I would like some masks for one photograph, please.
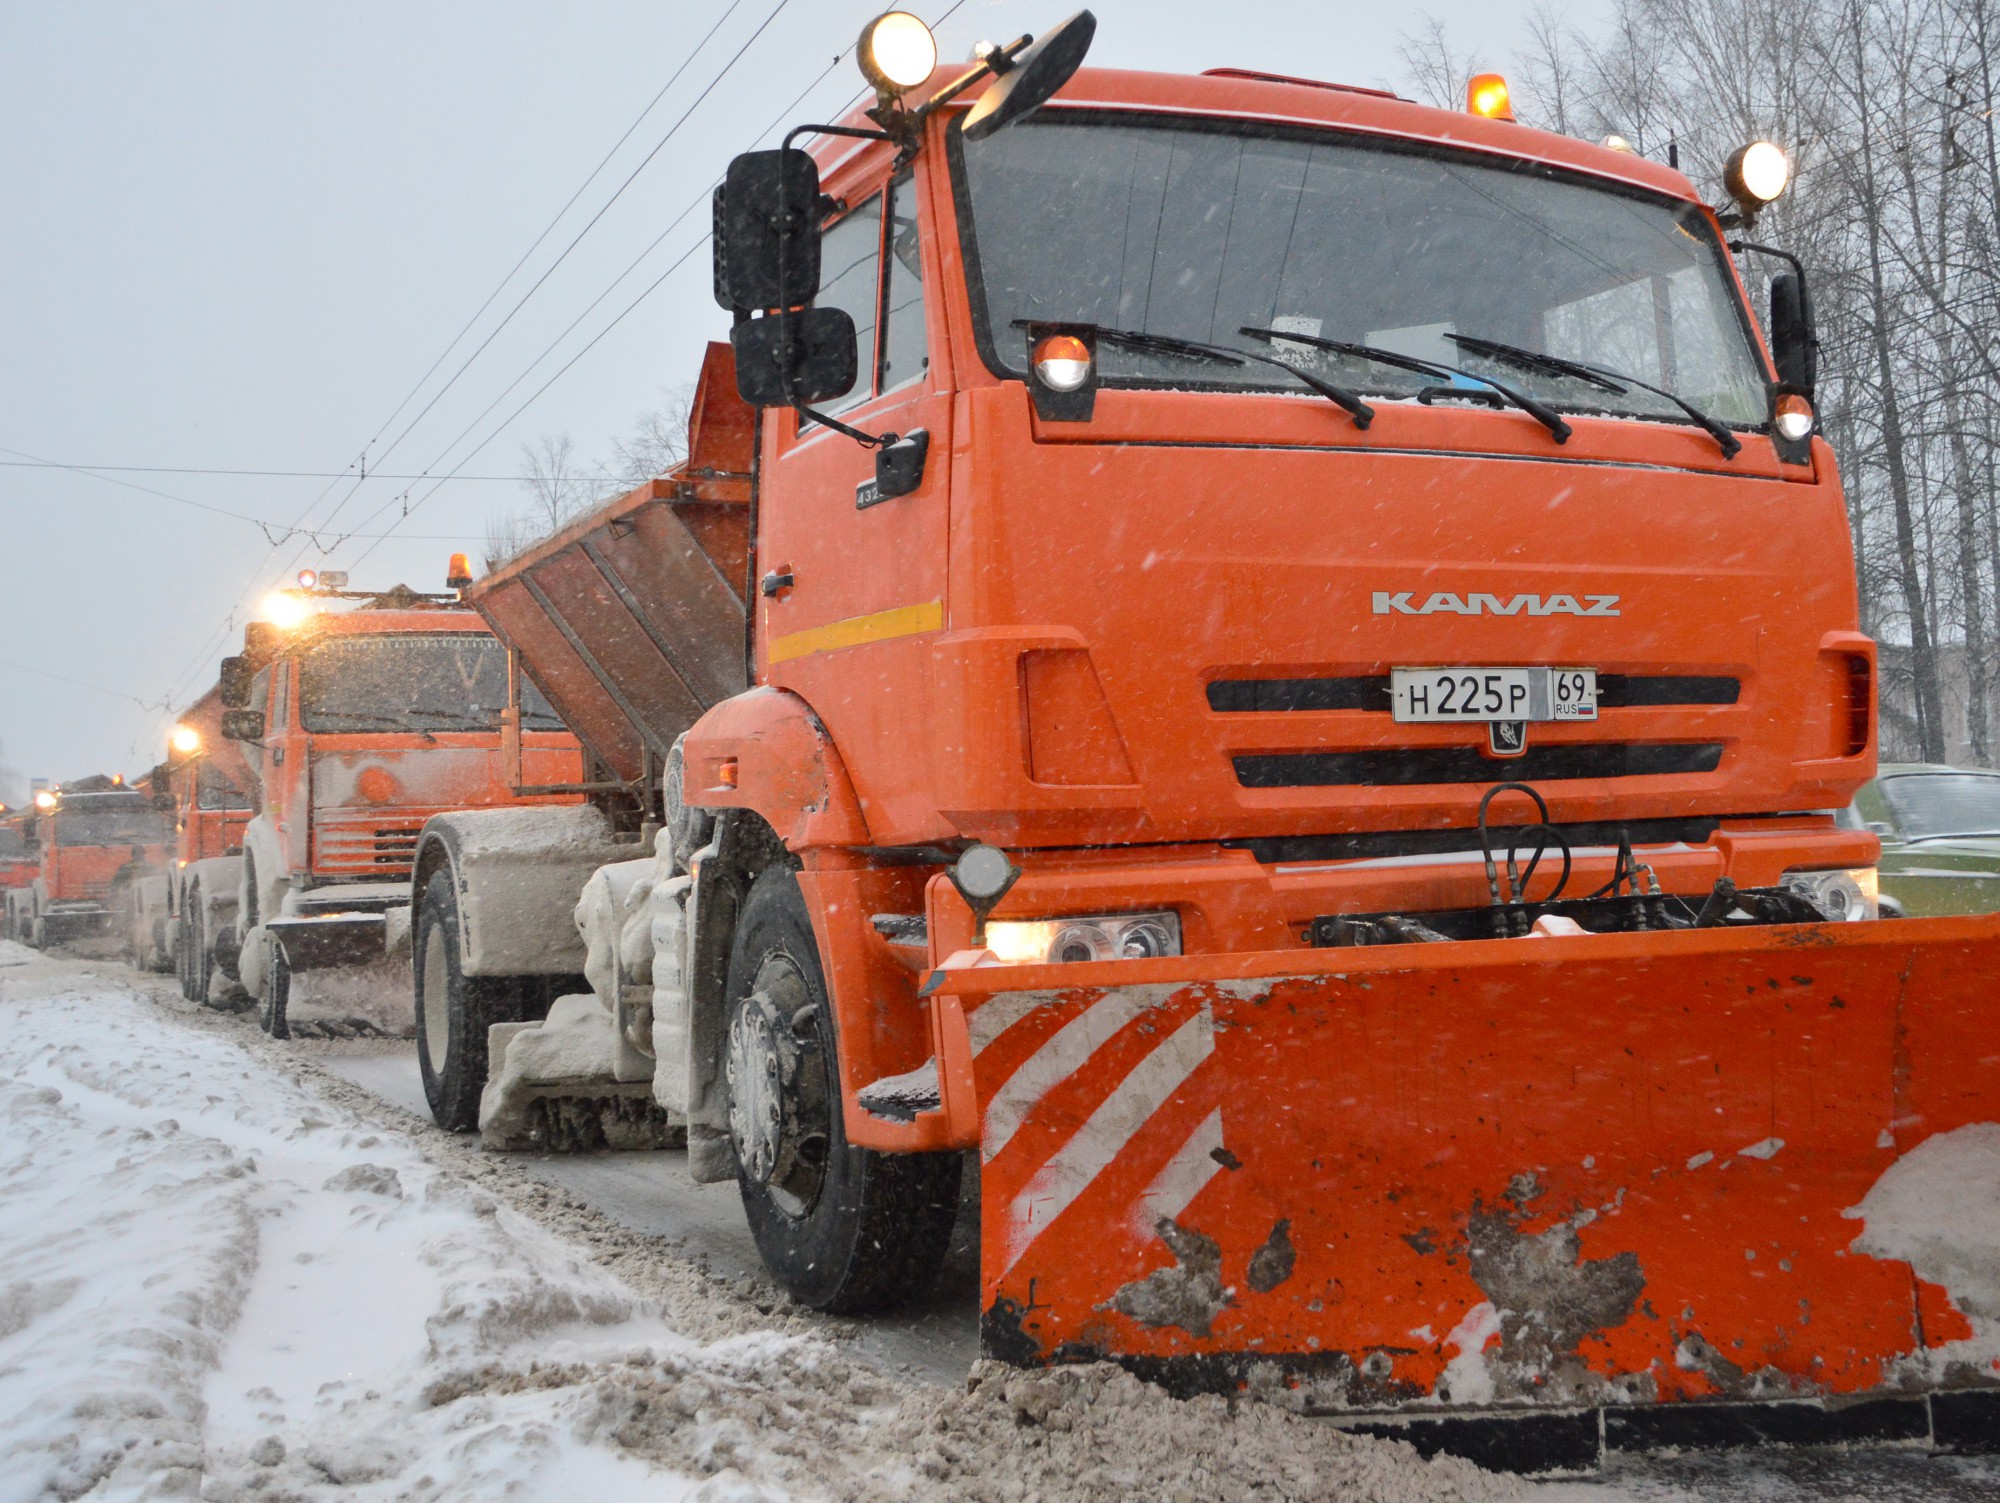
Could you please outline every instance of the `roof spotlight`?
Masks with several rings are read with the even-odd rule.
[[[46,788],[35,791],[33,800],[36,808],[43,811],[53,810],[58,802],[58,794]]]
[[[926,81],[937,66],[937,42],[929,28],[920,18],[907,12],[891,10],[871,20],[864,29],[857,47],[857,59],[865,76],[880,93],[898,95]]]
[[[281,629],[293,629],[304,623],[314,610],[313,604],[293,589],[278,589],[268,593],[260,606],[266,620]]]
[[[313,590],[319,582],[319,576],[316,570],[310,569],[301,569],[296,576],[298,588],[305,590]]]
[[[201,735],[195,727],[182,723],[175,726],[169,735],[169,746],[175,753],[185,756],[192,755],[200,750],[202,743]]]
[[[1788,186],[1791,170],[1787,154],[1772,142],[1759,140],[1741,147],[1729,158],[1724,170],[1725,187],[1746,214],[1753,214],[1781,196]]]

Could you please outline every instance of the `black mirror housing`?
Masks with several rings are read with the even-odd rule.
[[[854,388],[857,377],[857,331],[851,316],[842,309],[817,307],[740,322],[731,329],[738,392],[744,401],[755,407],[779,407],[820,402],[843,396]]]
[[[256,742],[262,740],[266,733],[266,720],[264,712],[260,710],[237,708],[226,710],[221,717],[221,733],[226,740]]]
[[[818,168],[807,151],[793,148],[740,154],[731,161],[723,184],[713,197],[714,295],[724,309],[752,311],[794,308],[809,302],[819,289],[822,206]]]
[[[1770,286],[1770,326],[1772,350],[1781,383],[1810,398],[1816,386],[1818,344],[1809,298],[1802,278],[1795,272],[1784,272],[1773,276]]]
[[[926,429],[916,429],[877,449],[874,476],[857,487],[856,508],[863,509],[913,492],[922,484],[931,436]]]
[[[984,91],[962,121],[961,130],[968,140],[981,140],[1042,105],[1067,83],[1082,63],[1094,37],[1095,17],[1089,10],[1081,10],[1058,24],[1014,58],[1011,66]]]
[[[241,708],[248,705],[254,674],[248,659],[243,656],[231,656],[221,660],[218,692],[221,705],[231,709]]]

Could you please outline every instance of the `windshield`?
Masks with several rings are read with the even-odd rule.
[[[210,811],[248,811],[252,807],[249,799],[234,787],[218,768],[206,760],[197,765],[197,808]]]
[[[455,634],[356,636],[326,640],[311,650],[301,665],[300,714],[304,729],[316,732],[495,730],[508,696],[505,647],[492,636]],[[560,730],[562,724],[537,690],[523,678],[523,729]]]
[[[65,799],[54,816],[55,843],[60,847],[162,845],[171,839],[167,820],[142,796],[125,796],[112,803],[76,798]]]
[[[1879,787],[1893,814],[1898,831],[1906,839],[1916,840],[1954,836],[2000,834],[2000,777],[1968,773],[1942,773],[1899,776],[1883,779]]]
[[[1696,206],[1627,192],[1539,169],[1496,167],[1320,131],[1306,139],[1175,124],[1078,120],[1043,116],[955,149],[983,346],[1002,374],[1025,376],[1027,340],[1017,321],[1093,323],[1277,354],[1331,381],[1372,395],[1412,397],[1427,388],[1477,390],[1477,382],[1408,371],[1288,341],[1263,343],[1239,332],[1247,325],[1366,345],[1492,375],[1555,406],[1688,422],[1667,398],[1474,353],[1449,337],[1459,335],[1609,368],[1669,389],[1722,422],[1757,426],[1767,420],[1768,388],[1721,244]],[[1271,369],[1195,363],[1153,351],[1099,347],[1101,378],[1109,384],[1288,387]]]

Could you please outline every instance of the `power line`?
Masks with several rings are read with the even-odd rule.
[[[328,480],[326,487],[301,511],[294,526],[299,529],[340,480],[360,467],[356,484],[325,518],[328,525],[367,478],[366,461],[368,450],[373,447],[527,261],[655,107],[741,1],[732,0],[727,9],[597,165],[508,273],[500,280],[458,334],[450,341],[363,447],[355,465]],[[175,679],[170,692],[177,692],[181,683],[199,669],[215,642],[234,628],[236,611],[241,609],[281,545],[283,540],[274,543],[259,562],[221,626],[199,648],[195,656]],[[310,540],[294,556],[288,568],[295,567],[316,540]]]
[[[164,711],[170,708],[169,703],[144,700],[134,695],[34,666],[0,658],[0,666],[60,682],[130,702],[147,711]]]
[[[642,110],[515,263],[494,287],[482,303],[380,426],[364,449],[371,448],[443,363],[547,238],[666,95],[721,27],[738,8],[743,0],[731,0],[722,14]]]
[[[685,251],[571,358],[458,462],[461,467],[476,457],[558,380],[652,294],[711,237],[705,234]],[[710,197],[719,178],[711,181],[593,303],[543,350],[496,399],[440,452],[437,465],[505,395],[519,385],[588,314],[647,257],[686,216]],[[852,49],[843,49],[754,139],[761,139],[779,124],[840,65]],[[457,466],[445,476],[435,478],[430,489],[412,503],[403,492],[405,518],[430,499],[441,485],[458,472]],[[935,30],[962,6],[965,0],[957,0],[932,24]],[[361,522],[365,528],[399,498],[392,498]],[[354,561],[357,565],[371,554],[381,539],[374,541]],[[392,522],[382,537],[394,533],[399,523]]]
[[[791,1],[778,0],[775,6],[613,193],[437,391],[382,451],[384,456],[395,451],[498,337],[633,183],[653,161]],[[359,481],[334,508],[327,520],[337,515],[360,489]],[[706,43],[707,35],[674,75],[677,79]],[[709,36],[722,24],[718,21]]]
[[[121,479],[114,475],[99,473],[92,467],[64,464],[28,456],[24,461],[0,461],[0,465],[32,466],[73,472],[115,486],[156,497],[205,512],[250,524],[261,530],[274,549],[294,535],[313,535],[311,530],[293,527]],[[0,453],[19,454],[23,452],[0,446]],[[430,540],[451,541],[451,537],[438,537]],[[420,541],[419,535],[406,535]]]
[[[82,463],[27,459],[0,461],[0,468],[41,468],[96,472],[168,474],[270,478],[342,479],[354,474],[352,467],[339,471],[327,471]],[[460,475],[453,476],[455,480],[473,482],[516,482],[521,478],[516,475],[500,476]],[[370,478],[417,481],[430,477],[420,474],[385,474],[371,472]],[[0,449],[0,452],[20,453],[12,449]]]

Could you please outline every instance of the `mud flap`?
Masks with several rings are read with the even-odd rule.
[[[1034,968],[952,963],[939,972],[940,1019],[964,1019],[961,1038],[941,1038],[948,1112],[976,1100],[982,1160],[982,1341],[986,1354],[1024,1365],[1110,1357],[1181,1392],[1282,1386],[1315,1411],[1640,1410],[1676,1401],[1803,1401],[1830,1408],[1870,1396],[1999,1386],[2000,1285],[1993,1249],[1962,1255],[1921,1225],[1924,1185],[1885,1199],[1886,1174],[1918,1174],[1925,1143],[1985,1151],[2000,1172],[2000,1110],[2000,917],[1409,945]]]

